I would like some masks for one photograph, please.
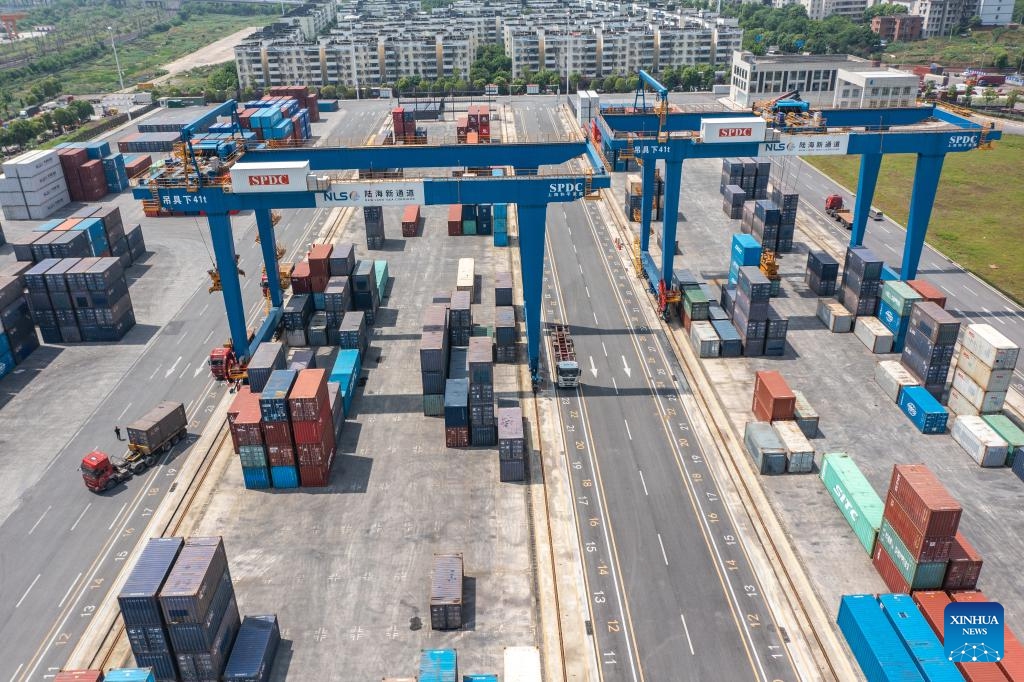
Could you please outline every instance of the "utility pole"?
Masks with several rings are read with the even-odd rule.
[[[123,91],[125,87],[123,79],[123,74],[120,66],[118,54],[116,46],[114,30],[112,26],[107,27],[111,37],[111,42],[121,90]],[[129,122],[132,118],[131,109],[133,102],[129,101],[126,110]]]

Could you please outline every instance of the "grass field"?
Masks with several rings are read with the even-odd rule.
[[[990,150],[947,154],[927,238],[928,243],[1019,302],[1024,302],[1024,192],[1024,137],[1007,135]],[[873,204],[901,224],[906,225],[915,163],[913,155],[886,155]],[[860,158],[851,156],[806,157],[815,166],[849,189],[856,188]]]
[[[1011,66],[1018,64],[1024,52],[1024,28],[1011,28],[1002,27],[990,30],[974,30],[969,37],[940,37],[906,43],[892,43],[885,50],[884,58],[888,62],[899,64],[928,64],[935,62],[946,65],[954,64],[979,66],[992,66],[999,55],[1006,55],[1007,63]]]

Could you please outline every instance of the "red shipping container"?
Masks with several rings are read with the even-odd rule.
[[[449,206],[448,217],[448,236],[459,236],[463,234],[462,221],[462,204],[454,204]]]
[[[1015,679],[1004,675],[1000,663],[956,663],[957,666],[969,682],[1004,682],[1008,679]],[[985,602],[990,601],[982,591],[966,591],[949,593],[952,602]],[[1006,630],[1004,624],[1004,636]]]
[[[776,371],[758,371],[756,374],[752,410],[756,418],[761,421],[789,420],[794,418],[795,402],[795,396],[780,373]]]
[[[1017,638],[1008,626],[1004,626],[1004,647],[1005,651],[1003,660],[999,662],[999,666],[1009,680],[1020,681],[1024,680],[1024,647]]]
[[[310,264],[305,259],[295,264],[291,277],[291,286],[294,294],[306,294],[311,293],[311,284]]]
[[[402,220],[403,224],[408,223],[415,223],[419,221],[420,217],[420,205],[408,205],[404,207]]]
[[[235,422],[229,426],[236,452],[240,446],[260,446],[264,444],[263,431],[261,427],[261,419],[258,410],[245,409],[237,416]]]
[[[948,561],[953,543],[953,536],[935,537],[926,537],[922,531],[916,528],[900,503],[889,495],[886,499],[884,515],[905,545],[912,556],[916,558],[917,563]]]
[[[299,466],[299,476],[300,482],[303,487],[325,487],[329,485],[330,471],[330,462],[326,465],[317,465]]]
[[[982,557],[959,531],[954,540],[950,554],[947,570],[942,589],[951,590],[972,590],[976,588],[983,562]]]
[[[404,137],[405,133],[404,120],[404,108],[400,107],[397,107],[392,110],[392,119],[393,127],[396,139]]]
[[[445,433],[446,435],[446,446],[450,448],[469,447],[469,427],[446,427]]]
[[[947,300],[945,295],[936,287],[927,281],[918,279],[919,280],[910,280],[905,283],[910,286],[919,294],[922,296],[925,301],[933,302],[943,308],[945,307]]]
[[[295,464],[295,448],[290,445],[268,445],[266,448],[268,460],[270,466],[289,466]]]
[[[102,682],[104,678],[103,672],[98,670],[72,670],[68,671],[61,671],[53,678],[53,682]]]
[[[911,596],[913,600],[917,605],[925,619],[936,634],[941,643],[944,638],[944,610],[951,600],[945,592],[939,591],[922,590],[913,592]]]
[[[321,120],[318,103],[318,94],[310,94],[306,101],[305,106],[308,110],[310,123],[315,123]]]
[[[962,508],[925,465],[894,465],[888,495],[894,497],[906,512],[912,523],[928,537],[955,536],[962,513]]]
[[[289,422],[263,422],[263,429],[264,437],[267,445],[272,445],[291,446],[293,442],[292,428]]]
[[[314,421],[319,419],[323,414],[325,408],[329,410],[329,401],[327,387],[327,373],[325,369],[305,369],[299,371],[295,381],[288,395],[288,402],[290,414],[293,421]]]
[[[481,126],[489,125],[489,105],[483,104],[485,105],[479,105],[478,112],[479,122]]]
[[[331,462],[333,459],[335,451],[333,440],[333,431],[330,431],[330,437],[324,439],[331,441],[328,443],[306,443],[297,445],[296,450],[297,460],[300,466],[321,465]]]
[[[479,138],[478,133],[474,131],[467,132],[466,144],[476,144],[479,142]]]
[[[310,250],[307,257],[309,269],[312,276],[329,277],[330,273],[329,260],[333,250],[333,246],[329,244],[314,244]]]
[[[316,275],[310,277],[310,289],[312,293],[324,293],[328,284],[329,277],[325,276],[314,276]]]
[[[244,385],[239,388],[227,412],[227,416],[229,424],[233,424],[239,413],[249,404],[254,401],[258,402],[258,396],[254,399],[250,386]]]
[[[303,130],[301,119],[299,115],[294,115],[291,117],[292,125],[292,135],[294,140],[300,140],[304,139]]]
[[[333,423],[331,414],[328,406],[326,415],[317,420],[292,421],[292,425],[296,445],[311,444],[322,444],[327,445],[331,444],[328,432],[333,433]]]
[[[910,586],[906,581],[881,543],[880,542],[875,545],[872,562],[875,568],[891,592],[907,594],[911,593]]]

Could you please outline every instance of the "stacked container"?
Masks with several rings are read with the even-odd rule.
[[[226,682],[268,682],[280,641],[280,631],[276,614],[247,616],[243,619],[222,678]]]
[[[724,190],[727,185],[739,185],[746,193],[748,199],[763,200],[768,198],[768,189],[771,167],[770,162],[748,157],[746,158],[723,159],[720,189]]]
[[[721,353],[721,342],[717,332],[711,323],[705,320],[691,322],[689,333],[690,341],[694,351],[699,358],[710,358],[719,357]]]
[[[633,222],[641,222],[643,192],[641,175],[627,175],[625,191],[624,211],[629,220]],[[656,177],[652,195],[652,208],[651,221],[659,221],[663,220],[663,205],[664,183],[660,177]]]
[[[922,386],[905,386],[900,390],[898,403],[899,407],[921,433],[930,434],[940,434],[945,432],[948,421],[948,412],[945,407],[940,404],[937,399]]]
[[[513,306],[495,306],[495,324],[496,358],[497,362],[506,363],[515,363],[517,358],[515,310]]]
[[[958,415],[972,415],[997,413],[1001,410],[1011,383],[1019,352],[1018,346],[988,324],[970,324],[966,328],[961,341],[961,350],[958,356],[948,401],[949,408]]]
[[[461,209],[461,214],[460,218],[462,226],[461,230],[461,234],[466,235],[474,235],[478,234],[477,225],[477,205],[462,204]]]
[[[24,153],[3,164],[3,176],[0,176],[0,205],[6,218],[10,220],[44,220],[51,214],[71,202],[68,187],[63,175],[56,151],[50,150],[38,150]]]
[[[135,323],[134,311],[121,265],[117,258],[45,259],[24,273],[25,283],[28,289],[28,301],[33,319],[39,326],[44,343],[60,343],[110,341],[119,341]]]
[[[869,555],[873,553],[884,510],[884,504],[853,460],[846,453],[834,452],[823,455],[820,477],[826,489],[854,532],[862,546]]]
[[[247,369],[248,383],[253,393],[261,393],[274,370],[285,369],[285,349],[283,344],[279,342],[262,342],[250,359]]]
[[[882,361],[876,364],[875,373],[875,379],[886,395],[894,402],[899,403],[902,390],[907,387],[920,386],[919,381],[902,365],[896,361]]]
[[[951,432],[952,437],[981,467],[1005,467],[1008,456],[1008,443],[979,416],[967,415],[959,415],[954,422]]]
[[[747,199],[747,195],[741,186],[734,184],[730,184],[722,187],[723,201],[723,210],[730,219],[741,219],[743,215],[743,207],[744,203]]]
[[[682,292],[682,313],[681,318],[684,329],[689,331],[692,322],[701,321],[705,321],[709,319],[709,309],[710,303],[708,297],[700,287],[685,288]]]
[[[472,306],[472,293],[468,291],[454,291],[451,298],[449,322],[450,326],[450,337],[452,346],[468,346],[473,327]]]
[[[838,291],[838,299],[854,316],[863,316],[872,315],[878,307],[883,261],[875,256],[868,248],[862,247],[848,247],[845,258],[841,286]]]
[[[251,392],[250,387],[242,387],[237,394],[228,412],[229,427],[235,451],[239,456],[245,487],[249,489],[263,489],[271,486],[271,474],[268,465],[267,449],[264,438],[263,422],[260,407],[260,394]],[[281,450],[279,446],[275,450],[276,461],[280,461]],[[290,441],[287,445],[287,453],[291,452]]]
[[[724,193],[728,186],[741,186],[742,182],[744,166],[742,159],[733,159],[725,158],[722,162],[722,169],[720,187],[720,192]],[[751,200],[755,197],[751,196]],[[740,187],[741,191],[744,188]]]
[[[171,641],[158,596],[184,544],[182,538],[150,538],[118,594],[118,603],[129,642],[137,664],[141,667],[152,667],[157,681],[164,682],[175,682],[179,679],[176,661],[171,646]]]
[[[942,397],[960,327],[960,323],[951,315],[933,302],[920,302],[913,305],[905,342],[900,361],[918,378],[925,389],[937,398]]]
[[[778,371],[758,371],[755,376],[752,410],[757,420],[765,422],[794,419],[795,396],[785,380]]]
[[[448,448],[468,447],[470,443],[469,378],[453,378],[446,381],[444,399],[445,441]],[[453,375],[456,367],[455,355],[453,351]]]
[[[354,244],[347,242],[334,244],[329,259],[329,273],[331,277],[347,277],[351,275],[355,267],[356,262]]]
[[[752,220],[750,225],[751,233],[762,245],[764,249],[779,253],[789,253],[792,249],[795,228],[795,224],[782,225],[782,211],[774,201],[764,199],[755,201]]]
[[[467,357],[469,384],[470,437],[472,446],[493,446],[497,444],[497,429],[495,419],[494,372],[493,361],[493,345],[489,336],[473,336],[469,340]]]
[[[508,236],[508,227],[507,223],[508,217],[508,204],[493,204],[493,242],[494,246],[503,247],[508,246],[509,241]],[[498,176],[502,175],[501,169],[494,169],[492,174]]]
[[[525,480],[526,464],[526,449],[524,423],[522,409],[518,407],[499,407],[497,411],[499,467],[499,477],[501,482],[517,482]]]
[[[908,280],[906,283],[910,286],[921,296],[924,301],[928,301],[936,303],[940,307],[945,308],[946,302],[946,296],[936,287],[925,280]]]
[[[992,415],[983,415],[982,418],[988,426],[994,430],[1007,444],[1007,453],[1006,466],[1016,467],[1018,456],[1024,447],[1024,432],[1002,413]]]
[[[972,590],[976,588],[983,562],[981,555],[967,540],[959,531],[955,536],[950,552],[949,561],[943,583],[942,588],[946,590]]]
[[[902,644],[892,624],[879,607],[879,603],[872,594],[843,595],[840,605],[837,623],[867,680],[923,680],[913,656]]]
[[[759,356],[764,354],[768,329],[769,303],[771,288],[771,283],[758,267],[746,266],[739,269],[735,299],[731,312],[733,324],[742,339],[746,356]]]
[[[842,304],[821,297],[818,301],[816,313],[817,318],[833,333],[847,333],[852,331],[855,318]]]
[[[401,224],[402,233],[403,237],[415,237],[419,235],[421,220],[420,207],[417,205],[409,205],[404,208]]]
[[[350,277],[333,275],[328,279],[323,295],[323,306],[326,319],[328,342],[332,345],[339,345],[341,341],[341,330],[345,317],[349,315],[352,304],[352,297],[350,281]],[[365,315],[362,311],[354,314],[361,320],[365,330]]]
[[[762,250],[761,244],[751,235],[739,233],[733,235],[731,243],[731,255],[728,281],[729,285],[737,285],[740,267],[756,267],[760,265]]]
[[[453,204],[449,206],[447,224],[447,231],[449,236],[461,236],[463,233],[462,218],[462,204]]]
[[[342,348],[357,349],[361,355],[365,355],[368,349],[368,334],[364,311],[351,311],[345,313],[338,330],[338,345]]]
[[[333,363],[331,371],[328,377],[328,383],[337,383],[342,415],[342,420],[349,415],[361,372],[361,355],[359,351],[354,349],[342,349],[338,353]]]
[[[431,575],[431,584],[429,610],[432,630],[453,630],[462,628],[463,618],[462,610],[463,604],[463,579],[464,575],[463,554],[434,554]]]
[[[0,271],[13,274],[0,274],[0,331],[0,378],[11,372],[17,363],[24,361],[38,346],[39,342],[26,299],[23,293],[24,287],[23,271],[25,266],[18,264],[13,265]]]
[[[381,300],[381,294],[378,288],[378,281],[374,261],[366,260],[359,260],[356,265],[351,281],[353,292],[353,309],[364,311],[367,323],[372,325],[375,321],[375,316]]]
[[[366,240],[367,248],[373,250],[382,248],[385,240],[384,224],[383,217],[383,206],[364,206],[363,211],[366,230]]]
[[[315,92],[311,92],[306,86],[297,86],[278,86],[270,89],[270,95],[276,97],[291,98],[297,101],[299,106],[308,111],[308,119],[310,123],[320,122],[320,110],[328,111],[328,109],[320,106],[319,97]]]
[[[896,465],[893,470],[878,539],[873,555],[873,564],[892,592],[906,593],[920,589],[935,589],[941,587],[962,512],[962,508],[925,465]]]
[[[328,372],[323,369],[308,369],[299,372],[288,395],[288,405],[298,464],[300,481],[303,486],[324,486],[328,485],[336,448],[334,422],[327,386]]]
[[[838,273],[838,262],[828,254],[822,251],[809,251],[804,280],[812,292],[821,297],[835,296]]]
[[[314,311],[312,295],[306,293],[295,293],[286,301],[282,310],[282,321],[285,331],[285,338],[289,346],[298,347],[307,345],[306,329]]]
[[[160,607],[166,621],[181,680],[188,682],[220,679],[240,625],[240,619],[223,543],[220,537],[187,539],[159,594]]]
[[[878,318],[893,335],[892,352],[903,352],[907,331],[909,327],[913,304],[922,300],[921,295],[906,283],[896,280],[891,280],[883,283],[878,311]]]
[[[423,326],[419,350],[423,396],[423,410],[425,416],[441,416],[444,412],[444,394],[448,375],[449,335],[449,312],[447,306],[439,303],[428,307],[424,314]]]
[[[893,352],[894,335],[880,320],[874,317],[865,316],[856,318],[854,325],[854,334],[872,353],[883,354]]]
[[[297,487],[291,483],[296,478],[295,471],[297,456],[292,427],[289,418],[287,397],[299,373],[291,370],[278,369],[271,373],[258,399],[269,468],[269,479],[267,485],[273,480],[276,487]]]
[[[774,421],[772,426],[785,451],[787,473],[809,473],[813,470],[815,451],[798,424],[794,421]]]

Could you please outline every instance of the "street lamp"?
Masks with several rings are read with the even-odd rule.
[[[125,88],[122,71],[120,66],[118,54],[116,46],[114,30],[112,26],[108,26],[107,29],[110,33],[112,46],[121,90],[123,91]],[[132,120],[131,107],[131,103],[130,101],[126,109],[129,122]]]

